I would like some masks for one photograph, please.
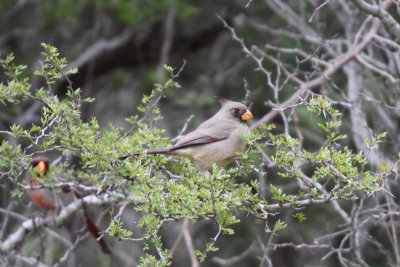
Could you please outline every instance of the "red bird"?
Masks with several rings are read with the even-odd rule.
[[[55,192],[47,188],[39,188],[37,189],[28,190],[28,193],[34,203],[41,208],[45,210],[52,211],[58,214],[64,204],[60,197],[55,194]],[[49,161],[45,158],[39,157],[34,159],[31,163],[33,168],[37,174],[37,178],[33,179],[29,173],[28,178],[31,186],[36,186],[41,184],[41,180],[47,175],[49,167]],[[99,230],[88,216],[88,215],[85,209],[83,211],[85,217],[85,221],[88,229],[92,236],[95,238],[103,252],[109,254],[112,253],[105,242],[104,238],[98,239],[101,235]],[[78,199],[82,197],[81,193],[76,190],[75,189],[74,194]]]

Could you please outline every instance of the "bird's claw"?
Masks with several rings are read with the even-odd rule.
[[[241,160],[242,162],[242,160],[240,156],[237,156],[233,157],[233,160],[236,164],[238,168],[242,168]]]

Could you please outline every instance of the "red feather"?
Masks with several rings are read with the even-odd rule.
[[[85,220],[88,230],[91,234],[96,240],[100,247],[103,252],[104,253],[111,254],[111,251],[105,242],[104,237],[98,239],[100,236],[100,231],[95,225],[89,217],[86,211],[87,210],[84,210]]]

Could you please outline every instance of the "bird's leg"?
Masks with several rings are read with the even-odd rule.
[[[242,168],[241,160],[242,160],[240,156],[235,156],[233,157],[232,158],[232,159],[236,164],[238,168]]]
[[[55,214],[57,213],[51,210],[43,210],[45,209],[41,210],[37,216],[41,220],[43,220],[47,218],[50,218],[52,222],[52,225],[55,225],[55,218],[57,214]]]
[[[47,215],[51,220],[51,225],[54,226],[56,225],[56,218],[60,211],[60,209],[55,210],[54,211],[52,210],[48,211],[48,210],[45,211]]]

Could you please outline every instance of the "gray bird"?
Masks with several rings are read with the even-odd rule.
[[[253,115],[244,104],[217,97],[215,98],[221,103],[221,108],[214,116],[200,124],[198,128],[179,139],[175,145],[168,147],[147,150],[146,154],[158,154],[160,153],[187,157],[192,160],[200,171],[210,171],[214,163],[219,166],[222,167],[235,160],[239,159],[237,152],[242,152],[246,144],[242,136],[251,132],[247,124],[248,120],[252,119]],[[139,154],[137,153],[132,153],[120,158],[124,158]]]

